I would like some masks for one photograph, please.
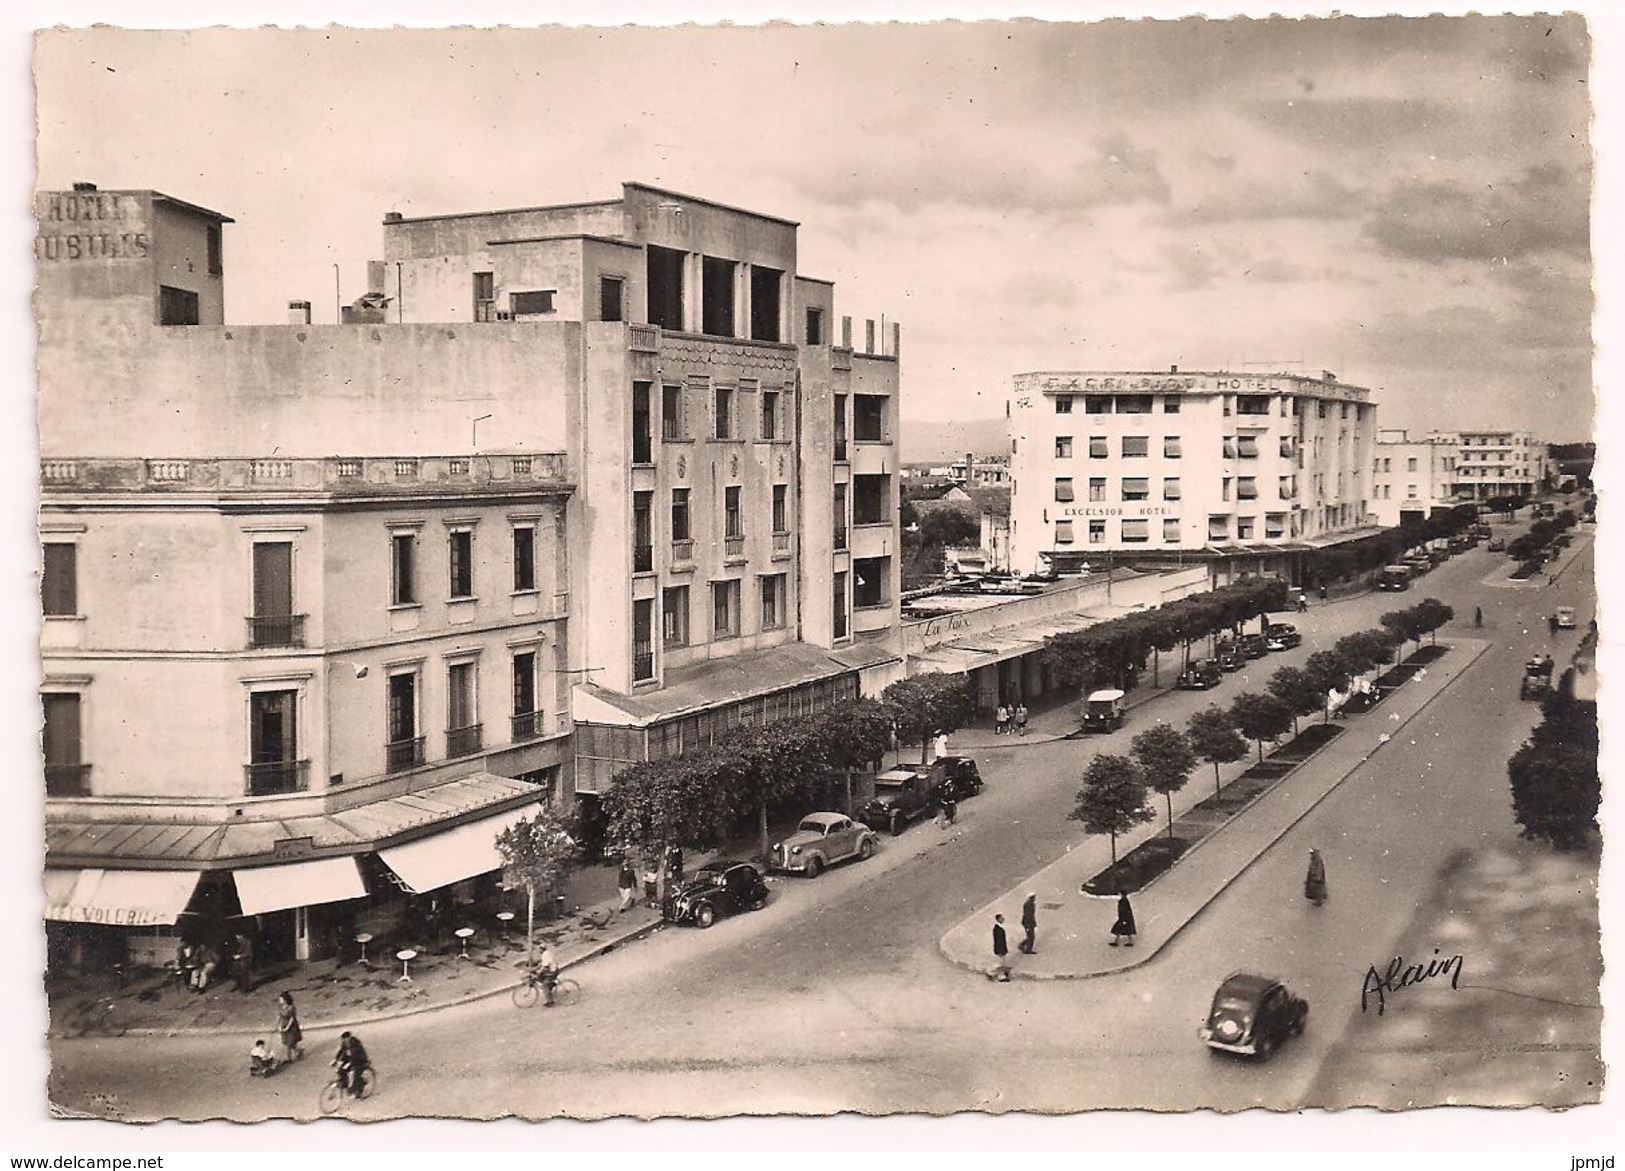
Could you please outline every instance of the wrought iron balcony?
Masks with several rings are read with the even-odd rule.
[[[86,763],[74,764],[46,764],[45,769],[46,797],[82,797],[91,795],[89,782],[91,765]]]
[[[251,616],[247,618],[249,644],[251,648],[301,647],[305,645],[304,632],[305,615],[274,615],[270,616]]]
[[[398,772],[424,764],[424,738],[420,736],[413,738],[386,743],[386,772]]]
[[[544,733],[544,713],[539,711],[516,713],[511,717],[512,739],[515,743],[540,738]]]
[[[261,796],[301,792],[307,788],[309,760],[252,763],[244,766],[246,795],[251,796]]]
[[[447,730],[447,758],[454,758],[478,754],[482,748],[482,724],[475,724],[469,726]]]

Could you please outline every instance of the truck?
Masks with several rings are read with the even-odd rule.
[[[875,794],[857,811],[857,819],[874,830],[883,830],[896,837],[910,823],[928,816],[934,807],[935,797],[929,777],[911,768],[899,767],[877,774],[874,782]]]
[[[1376,588],[1382,591],[1401,591],[1409,589],[1412,574],[1409,566],[1401,564],[1395,564],[1383,567],[1378,576]]]

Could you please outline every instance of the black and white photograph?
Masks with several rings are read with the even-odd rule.
[[[1082,6],[1041,18],[873,19],[482,27],[477,11],[430,27],[155,27],[116,14],[29,31],[34,142],[12,193],[32,206],[31,315],[11,364],[24,427],[13,504],[22,605],[12,785],[44,794],[17,814],[21,1004],[49,1069],[13,1108],[61,1128],[177,1121],[314,1122],[317,1142],[363,1121],[797,1118],[810,1143],[837,1116],[1084,1115],[1099,1111],[1286,1115],[1505,1106],[1590,1126],[1605,1095],[1597,571],[1604,520],[1593,332],[1596,33],[1588,13],[1137,18],[1128,7]]]

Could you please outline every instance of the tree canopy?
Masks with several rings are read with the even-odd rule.
[[[1256,743],[1260,762],[1263,758],[1263,741],[1277,739],[1292,726],[1292,712],[1278,698],[1266,693],[1244,692],[1235,697],[1230,707],[1230,713],[1236,728],[1242,735]]]
[[[1246,752],[1246,742],[1239,734],[1230,713],[1216,705],[1212,705],[1192,715],[1187,724],[1186,736],[1198,758],[1213,764],[1216,794],[1220,792],[1220,765],[1244,759]]]
[[[1081,822],[1088,833],[1104,833],[1110,836],[1112,864],[1116,864],[1116,836],[1153,819],[1155,814],[1147,807],[1147,792],[1143,775],[1135,762],[1126,756],[1103,754],[1093,758],[1084,773],[1075,807],[1067,817]]]
[[[1164,795],[1167,803],[1168,835],[1173,837],[1172,795],[1184,787],[1198,762],[1197,756],[1186,736],[1176,728],[1159,722],[1137,734],[1131,742],[1132,756],[1149,788]]]

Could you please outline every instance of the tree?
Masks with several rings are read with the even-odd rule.
[[[841,771],[844,783],[846,812],[852,812],[852,773],[880,760],[889,746],[894,729],[892,711],[883,703],[868,696],[839,704],[820,713],[815,724],[823,752],[833,767]]]
[[[1596,828],[1596,818],[1600,803],[1600,781],[1595,750],[1564,744],[1539,745],[1531,742],[1521,747],[1508,763],[1515,817],[1526,839],[1545,840],[1562,852],[1579,848],[1589,841]]]
[[[1220,765],[1244,759],[1246,752],[1246,743],[1240,736],[1229,713],[1214,704],[1194,714],[1188,722],[1186,734],[1193,750],[1200,759],[1212,763],[1214,767],[1216,796],[1221,793],[1220,776]]]
[[[1424,599],[1414,608],[1419,631],[1428,635],[1431,644],[1436,643],[1436,631],[1450,622],[1456,616],[1452,607],[1438,599],[1430,597]]]
[[[950,733],[964,726],[973,709],[966,677],[938,672],[927,672],[893,682],[884,689],[881,698],[891,712],[894,725],[900,742],[915,742],[921,744],[921,763],[926,761],[931,739],[940,733]]]
[[[1323,710],[1326,704],[1326,691],[1316,686],[1316,681],[1304,669],[1288,666],[1276,670],[1265,684],[1268,692],[1287,707],[1291,714],[1293,734],[1297,734],[1299,716]]]
[[[1319,695],[1324,718],[1322,722],[1330,722],[1330,691],[1342,689],[1352,673],[1350,661],[1346,654],[1335,650],[1317,652],[1309,656],[1304,665],[1303,672],[1310,685],[1314,687]]]
[[[1083,785],[1077,794],[1077,805],[1068,815],[1069,819],[1082,822],[1087,832],[1110,834],[1112,865],[1117,863],[1116,836],[1154,818],[1154,813],[1146,807],[1147,793],[1143,776],[1135,762],[1126,756],[1103,754],[1092,759],[1083,776]]]
[[[1232,701],[1230,713],[1236,728],[1243,736],[1254,741],[1257,746],[1259,761],[1263,760],[1262,742],[1266,739],[1275,740],[1291,727],[1292,713],[1280,700],[1269,694],[1250,692],[1243,692]]]
[[[538,895],[546,902],[562,892],[577,862],[576,846],[568,831],[565,818],[553,806],[541,805],[530,818],[520,821],[497,835],[495,844],[504,861],[505,877],[508,882],[524,886],[527,897],[527,958],[534,957],[534,934],[535,908]]]
[[[1422,636],[1425,632],[1421,628],[1415,606],[1401,610],[1384,613],[1379,620],[1381,626],[1394,635],[1399,642],[1410,640],[1415,641],[1419,649]]]
[[[955,546],[980,544],[981,530],[979,519],[956,507],[945,506],[932,509],[919,519],[921,543],[925,546]]]
[[[1167,803],[1169,837],[1173,838],[1172,794],[1184,787],[1198,762],[1196,754],[1185,735],[1167,724],[1159,723],[1137,734],[1131,742],[1131,755],[1151,789],[1164,795]]]

